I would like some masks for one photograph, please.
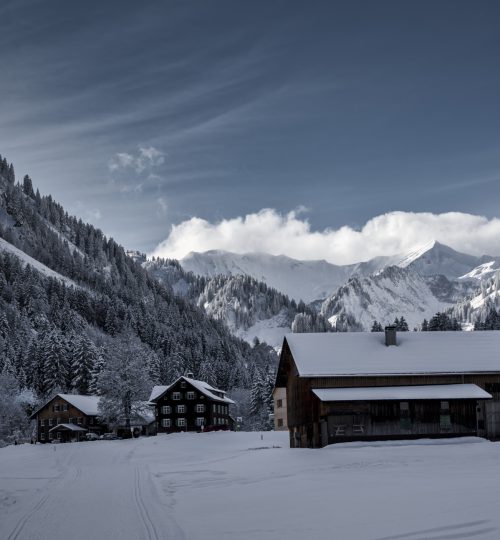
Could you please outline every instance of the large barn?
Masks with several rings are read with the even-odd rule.
[[[284,339],[275,386],[286,390],[287,417],[291,447],[322,447],[335,442],[433,437],[451,437],[473,435],[494,439],[500,438],[500,331],[468,332],[403,332],[396,334],[394,327],[387,327],[385,333],[329,333],[289,334]]]

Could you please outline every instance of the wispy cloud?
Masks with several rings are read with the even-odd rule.
[[[250,252],[265,252],[276,255],[282,254],[303,260],[324,259],[337,264],[345,264],[363,261],[376,256],[397,254],[433,240],[437,240],[458,250],[473,254],[500,254],[500,218],[489,219],[480,216],[456,212],[437,214],[430,213],[392,212],[375,217],[366,222],[360,230],[345,226],[336,229],[312,230],[309,222],[295,210],[283,215],[273,209],[264,209],[259,212],[231,219],[224,219],[216,223],[195,217],[173,226],[169,235],[153,252],[154,256],[181,258],[191,251],[203,252],[214,248],[241,253]]]
[[[168,205],[164,197],[159,197],[157,200],[158,207],[158,211],[157,213],[159,217],[163,216],[167,214],[168,206]]]
[[[139,174],[147,170],[150,170],[161,165],[165,162],[165,154],[161,151],[152,146],[149,147],[140,147],[137,153],[128,153],[124,152],[115,154],[108,162],[108,169],[112,172],[123,170],[131,169]]]

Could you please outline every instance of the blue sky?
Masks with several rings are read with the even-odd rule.
[[[15,163],[18,176],[29,173],[42,193],[50,193],[69,210],[95,224],[127,247],[149,252],[170,234],[171,227],[198,218],[211,225],[271,209],[281,217],[297,209],[312,232],[348,226],[356,231],[371,219],[392,211],[441,213],[452,211],[496,218],[500,193],[500,4],[496,2],[437,2],[231,1],[72,2],[6,1],[0,5],[2,29],[0,36],[0,153]]]

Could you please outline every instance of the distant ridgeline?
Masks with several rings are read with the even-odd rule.
[[[233,336],[224,324],[207,315],[198,306],[176,294],[168,283],[161,283],[111,239],[106,238],[100,230],[67,213],[60,204],[34,190],[30,176],[25,176],[22,183],[16,183],[13,166],[0,157],[0,373],[15,379],[19,387],[32,390],[39,399],[57,391],[91,392],[99,372],[119,343],[132,335],[152,384],[167,384],[187,371],[225,391],[235,388],[250,389],[254,380],[260,382],[278,361],[275,352],[265,344],[258,343],[253,346]]]

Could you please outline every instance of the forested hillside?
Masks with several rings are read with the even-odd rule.
[[[151,384],[165,384],[187,371],[224,389],[250,389],[254,380],[260,382],[275,365],[276,356],[270,347],[260,344],[254,346],[234,337],[222,323],[208,316],[197,306],[176,294],[170,286],[155,279],[119,245],[96,228],[67,213],[51,196],[41,196],[27,175],[21,183],[16,183],[13,165],[0,158],[0,319],[0,372],[13,397],[23,390],[40,399],[58,390],[84,392],[93,390],[93,382],[123,341],[133,339]]]
[[[251,343],[256,338],[276,347],[281,347],[284,334],[291,332],[331,331],[332,327],[324,317],[312,306],[301,301],[297,302],[269,285],[248,275],[234,274],[207,276],[200,276],[185,270],[177,260],[161,259],[146,260],[142,257],[144,268],[161,282],[169,285],[176,292],[197,305],[214,318],[224,322],[231,332]],[[138,253],[135,258],[142,259]]]

